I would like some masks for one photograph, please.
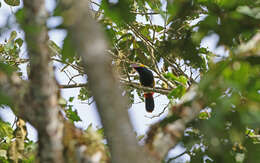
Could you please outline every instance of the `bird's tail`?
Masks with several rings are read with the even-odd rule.
[[[153,94],[155,93],[151,92],[149,93],[144,93],[145,103],[145,107],[147,112],[152,112],[154,109],[154,103]]]

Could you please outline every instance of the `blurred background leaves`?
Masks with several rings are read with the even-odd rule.
[[[112,58],[111,64],[118,70],[120,77],[130,82],[136,81],[137,77],[131,68],[130,63],[142,63],[149,67],[154,73],[156,80],[156,87],[169,90],[168,98],[171,104],[175,104],[192,86],[198,84],[200,92],[205,106],[198,117],[188,125],[184,135],[180,142],[184,148],[192,163],[209,162],[242,162],[251,163],[260,162],[259,152],[260,148],[260,68],[259,64],[260,42],[251,42],[249,47],[245,45],[259,32],[260,24],[260,0],[254,0],[128,0],[121,0],[115,1],[103,0],[100,2],[90,1],[93,17],[102,24],[110,45],[108,53]],[[17,36],[17,31],[12,31],[5,41],[0,43],[0,84],[6,75],[16,72],[21,76],[20,65],[28,61],[21,57],[21,48],[24,44],[23,39]],[[76,57],[74,48],[71,41],[72,33],[68,33],[64,41],[63,47],[59,47],[52,42],[53,46],[60,52],[54,52],[53,60],[59,61],[64,65],[64,69],[70,67],[82,75],[82,66],[80,58]],[[16,139],[14,131],[10,124],[0,121],[0,161],[8,163],[7,152],[11,145],[11,139]],[[57,2],[56,10],[49,15],[63,17],[64,22],[57,26],[56,29],[66,29],[68,24],[74,21],[66,15],[72,5]],[[217,35],[216,45],[225,49],[222,54],[218,54],[206,47],[202,46],[203,40],[213,35]],[[24,162],[31,162],[34,158],[32,150],[36,148],[36,144],[25,139],[24,155],[20,158]],[[65,116],[72,122],[82,121],[73,106],[65,103]],[[77,98],[82,101],[89,100],[93,102],[91,93],[87,87],[82,87]],[[141,100],[143,91],[138,89],[136,94],[132,86],[124,87],[130,98],[130,103],[135,103],[134,94],[138,95]],[[10,105],[11,101],[0,88],[0,105]],[[169,111],[168,117],[161,123],[171,123],[178,118]],[[16,14],[16,21],[24,22],[24,10],[20,9]],[[16,6],[20,4],[20,0],[10,1],[3,1],[10,6]],[[28,30],[33,30],[29,25],[24,24]],[[161,23],[155,23],[156,19],[161,19]],[[73,102],[72,98],[67,102]],[[170,161],[175,162],[178,158]]]

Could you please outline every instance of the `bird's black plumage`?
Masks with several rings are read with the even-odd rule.
[[[142,65],[135,65],[135,64],[131,66],[137,71],[139,75],[139,79],[142,86],[151,87],[151,88],[154,87],[154,77],[152,71],[151,71]],[[154,109],[154,105],[153,92],[146,92],[144,93],[145,101],[145,107],[147,112],[152,112]]]
[[[148,87],[153,87],[154,85],[154,80],[153,73],[151,71],[144,67],[137,67],[135,68],[137,72],[138,72],[140,77],[140,81],[141,85]]]

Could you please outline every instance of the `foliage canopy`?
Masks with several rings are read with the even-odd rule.
[[[120,76],[120,81],[130,99],[130,104],[134,103],[135,89],[141,100],[143,92],[148,89],[136,84],[137,76],[133,71],[130,65],[134,63],[141,63],[147,66],[154,72],[156,79],[156,87],[153,91],[161,95],[166,95],[169,100],[169,112],[166,118],[159,123],[161,128],[176,121],[183,116],[176,114],[175,106],[184,97],[190,95],[191,88],[196,87],[196,96],[193,100],[198,100],[201,108],[200,114],[186,126],[186,130],[179,140],[179,144],[185,148],[185,154],[189,155],[191,163],[204,162],[260,162],[260,156],[260,65],[260,38],[259,34],[260,22],[260,0],[139,0],[121,0],[115,1],[102,0],[100,3],[89,1],[93,17],[102,25],[110,45],[106,54],[112,58],[111,63]],[[17,28],[11,32],[10,37],[0,44],[0,79],[2,74],[11,75],[14,71],[23,79],[23,75],[20,66],[28,63],[29,59],[21,55],[21,50],[24,46],[24,39],[17,35]],[[24,162],[32,162],[35,158],[36,143],[23,139],[25,147],[21,150],[16,150],[16,155],[9,154],[14,139],[18,140],[17,133],[13,129],[10,124],[0,121],[0,162],[7,162],[11,160],[16,161],[20,159]],[[52,52],[53,63],[62,63],[63,67],[60,73],[72,70],[78,73],[74,76],[69,77],[71,82],[76,76],[85,76],[82,60],[78,55],[71,39],[74,33],[68,33],[64,41],[63,47],[59,47],[53,42],[49,40],[49,46]],[[56,9],[50,13],[51,17],[63,17],[63,23],[49,29],[67,29],[73,22],[70,11],[71,6],[58,0]],[[72,104],[74,96],[67,101],[60,99],[61,110],[65,111],[66,117],[73,123],[81,120]],[[92,101],[92,94],[88,88],[88,82],[81,85],[73,84],[61,85],[59,89],[71,88],[80,86],[82,87],[77,98],[82,101]],[[27,12],[26,8],[20,8],[15,14],[17,22],[28,32],[36,32],[26,22],[23,15]],[[202,44],[205,38],[215,39],[217,35],[217,46],[224,49],[221,54],[217,54]],[[0,104],[4,106],[8,105],[12,107],[12,98],[5,94],[0,87]],[[12,7],[20,4],[20,0],[12,1],[5,0],[4,2]],[[164,158],[166,162],[174,162],[180,158],[170,158]],[[191,102],[184,105],[191,106]],[[31,69],[29,63],[27,70]],[[98,134],[103,135],[99,129]],[[161,110],[163,106],[158,106]]]

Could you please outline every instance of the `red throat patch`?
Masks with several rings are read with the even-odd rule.
[[[148,93],[144,93],[144,97],[147,98],[148,97],[152,97],[154,93],[155,92],[152,92]]]

